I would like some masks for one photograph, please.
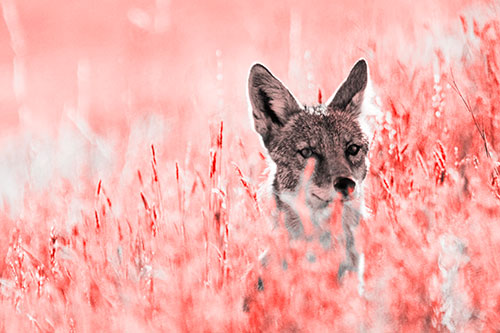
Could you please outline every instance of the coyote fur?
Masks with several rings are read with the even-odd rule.
[[[331,238],[326,225],[332,212],[332,202],[339,199],[343,204],[342,219],[346,249],[346,259],[339,269],[339,278],[346,270],[357,271],[359,256],[354,245],[353,228],[358,224],[362,199],[362,183],[367,174],[368,164],[369,134],[363,123],[364,108],[369,82],[368,66],[365,60],[361,59],[354,65],[346,79],[326,103],[309,106],[304,106],[298,102],[289,89],[264,66],[258,62],[251,67],[248,80],[248,92],[254,128],[259,135],[274,167],[272,190],[278,209],[284,216],[285,224],[292,239],[312,237],[304,233],[304,221],[296,200],[301,193],[309,212],[308,216],[315,230],[315,234],[325,247],[330,246]]]

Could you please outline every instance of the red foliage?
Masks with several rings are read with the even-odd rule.
[[[467,43],[468,57],[450,59],[444,50],[436,50],[432,59],[438,65],[433,70],[431,64],[405,64],[382,53],[385,47],[371,41],[370,73],[377,91],[383,116],[374,120],[375,132],[370,150],[371,166],[366,180],[365,199],[368,212],[356,229],[356,246],[363,259],[363,271],[338,278],[339,266],[345,256],[343,235],[339,215],[342,203],[337,203],[329,226],[333,249],[324,249],[316,242],[290,241],[270,194],[265,195],[269,171],[255,132],[239,130],[250,126],[243,96],[233,105],[210,101],[191,100],[195,110],[180,123],[187,126],[199,109],[221,106],[224,121],[200,125],[205,129],[191,135],[192,148],[184,149],[175,137],[184,127],[166,140],[139,141],[130,130],[130,141],[116,143],[117,152],[106,151],[122,162],[96,173],[85,167],[73,179],[60,171],[50,178],[50,187],[36,187],[34,177],[16,186],[24,189],[19,215],[6,200],[0,213],[0,329],[7,331],[247,331],[336,331],[500,331],[500,268],[497,255],[500,251],[500,217],[499,104],[500,22],[497,18],[469,24],[464,14],[455,22]],[[104,146],[75,121],[75,131],[85,132],[82,151],[93,161]],[[234,128],[232,114],[238,109],[243,126]],[[27,153],[27,168],[35,164],[35,154]],[[134,17],[153,30],[146,16]],[[307,233],[313,233],[314,225],[306,222]],[[317,100],[322,102],[322,92],[318,89]],[[216,66],[222,79],[222,64]],[[291,45],[290,56],[297,56]]]

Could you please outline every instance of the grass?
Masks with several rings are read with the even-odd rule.
[[[336,275],[343,256],[340,220],[335,214],[331,224],[335,250],[325,251],[317,243],[290,242],[285,228],[276,222],[272,199],[264,194],[269,174],[263,151],[257,144],[257,133],[239,132],[227,126],[224,120],[211,121],[207,138],[202,131],[186,150],[178,148],[174,158],[169,150],[176,142],[119,142],[114,153],[120,161],[100,178],[83,166],[76,179],[54,174],[48,186],[40,188],[28,182],[15,185],[25,189],[20,215],[6,200],[0,214],[0,329],[4,331],[160,331],[253,331],[495,331],[500,330],[500,268],[497,255],[500,251],[500,164],[497,154],[499,149],[500,61],[500,21],[495,18],[471,25],[461,16],[462,27],[469,53],[460,59],[446,60],[442,51],[436,50],[437,71],[426,65],[410,65],[385,59],[377,53],[369,61],[383,116],[376,120],[370,155],[371,166],[366,182],[366,204],[371,213],[361,221],[355,237],[358,251],[364,253],[364,293],[358,293],[358,276],[350,272],[339,282]],[[316,253],[314,263],[305,258],[309,250]],[[246,112],[245,101],[240,100],[238,112]],[[28,165],[36,159],[29,156]]]

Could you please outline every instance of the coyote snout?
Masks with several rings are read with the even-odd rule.
[[[352,179],[345,177],[338,177],[335,182],[335,183],[334,187],[337,192],[341,193],[344,199],[349,199],[353,192],[354,192],[356,184]]]

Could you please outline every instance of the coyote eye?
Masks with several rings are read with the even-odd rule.
[[[303,158],[307,158],[311,157],[313,153],[311,149],[309,148],[304,148],[299,151],[299,152]]]
[[[349,146],[346,151],[347,154],[353,156],[357,155],[360,149],[360,146],[353,144]]]

